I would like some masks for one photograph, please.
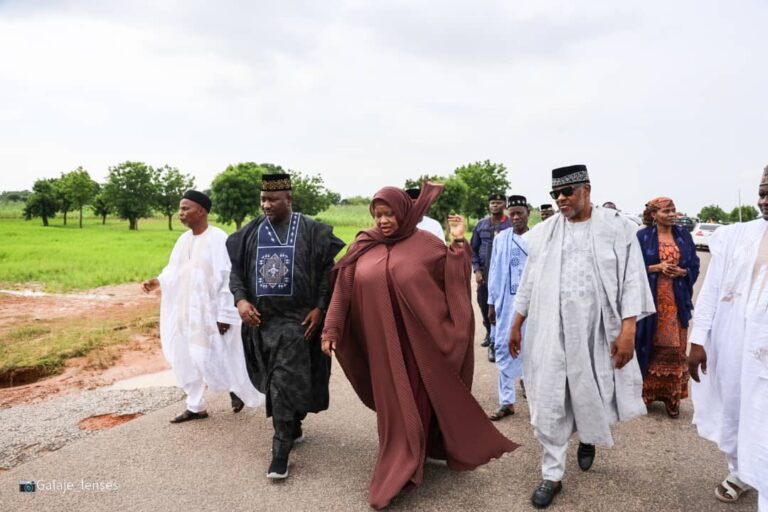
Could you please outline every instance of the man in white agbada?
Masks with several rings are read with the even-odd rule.
[[[529,256],[515,303],[516,314],[509,342],[513,358],[520,355],[523,321],[527,318],[524,352],[524,376],[535,436],[543,448],[542,474],[543,480],[532,495],[532,503],[539,508],[547,507],[562,488],[568,442],[573,432],[578,432],[580,441],[577,457],[580,468],[586,471],[591,467],[595,454],[595,444],[613,446],[610,424],[645,414],[646,410],[642,397],[642,376],[634,354],[635,321],[655,311],[636,232],[636,226],[616,211],[592,206],[590,202],[591,187],[586,167],[577,165],[553,170],[552,175],[553,190],[550,195],[558,202],[559,214],[536,226],[529,234]]]
[[[421,221],[417,224],[417,228],[431,233],[445,243],[445,233],[441,224],[436,220],[428,216],[424,215]],[[410,188],[405,191],[414,202],[420,195],[420,188]]]
[[[715,496],[722,502],[734,502],[751,487],[758,491],[759,512],[768,512],[768,167],[765,167],[759,189],[759,205],[761,217],[753,221],[720,228],[709,238],[711,262],[696,303],[690,340],[689,370],[692,377],[693,422],[701,436],[716,443],[725,454],[730,474],[715,488]]]
[[[513,228],[502,231],[494,239],[488,276],[488,289],[489,319],[491,326],[491,338],[495,351],[495,361],[499,372],[498,381],[499,408],[488,416],[493,422],[515,414],[514,405],[516,401],[515,379],[523,376],[523,362],[521,357],[512,358],[508,347],[510,333],[515,313],[513,305],[528,255],[527,247],[529,210],[526,197],[518,195],[508,197],[508,215]]]
[[[142,287],[146,294],[158,288],[162,290],[160,321],[161,342],[164,354],[175,373],[177,384],[187,395],[186,410],[170,421],[177,423],[208,417],[203,394],[206,384],[211,391],[230,392],[233,411],[238,412],[246,405],[257,408],[263,401],[264,396],[254,388],[247,373],[239,326],[241,321],[229,288],[230,260],[225,244],[227,236],[221,229],[208,225],[207,216],[211,207],[211,200],[201,192],[189,190],[180,202],[179,220],[190,229],[179,237],[172,251],[169,262],[160,275],[143,283]]]

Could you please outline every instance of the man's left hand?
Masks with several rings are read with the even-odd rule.
[[[323,315],[322,311],[318,308],[313,308],[308,314],[305,318],[301,325],[307,326],[305,332],[304,336],[305,340],[311,340],[314,336],[317,330],[321,323]]]
[[[622,330],[621,332],[611,347],[611,355],[614,360],[614,368],[619,369],[623,368],[634,356],[634,345],[635,337],[633,332]]]

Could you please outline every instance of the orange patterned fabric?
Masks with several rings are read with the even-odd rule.
[[[657,301],[658,325],[652,348],[649,370],[643,384],[643,398],[647,404],[659,400],[677,406],[682,398],[688,398],[688,376],[686,354],[687,330],[680,326],[674,294],[672,278],[659,273],[657,288]],[[679,264],[680,252],[674,241],[663,241],[659,240],[659,260]]]

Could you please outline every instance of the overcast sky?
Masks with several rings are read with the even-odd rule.
[[[494,2],[347,0],[258,2],[136,1],[0,1],[0,190],[29,189],[36,178],[56,176],[82,165],[100,182],[111,165],[130,159],[157,165],[169,164],[195,176],[200,189],[229,164],[244,161],[271,162],[307,173],[321,173],[328,187],[345,195],[370,195],[377,189],[425,173],[446,175],[463,163],[487,159],[507,165],[513,193],[525,194],[534,205],[547,201],[552,167],[584,162],[591,170],[594,202],[613,200],[624,210],[639,211],[647,200],[661,194],[675,198],[679,209],[694,214],[705,204],[717,203],[729,210],[736,205],[739,187],[745,202],[753,205],[762,169],[768,162],[768,1],[650,0],[639,2],[498,1]]]

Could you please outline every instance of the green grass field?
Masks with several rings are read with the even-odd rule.
[[[31,285],[38,286],[47,291],[61,292],[88,289],[107,285],[141,281],[158,274],[166,263],[176,239],[186,229],[174,219],[174,231],[167,230],[167,220],[163,218],[145,219],[139,220],[139,231],[129,231],[127,221],[108,217],[106,225],[101,225],[101,220],[92,216],[85,217],[83,230],[79,228],[76,215],[70,214],[67,227],[59,216],[49,220],[49,227],[43,227],[40,219],[22,220],[19,206],[14,209],[5,204],[0,206],[0,288],[23,288]],[[318,219],[333,225],[336,235],[347,243],[351,242],[357,232],[371,226],[371,220],[366,207],[352,206],[336,206],[318,215]],[[234,232],[234,225],[217,225],[229,233]]]
[[[39,287],[47,291],[64,292],[130,282],[138,282],[158,274],[167,261],[175,241],[185,228],[174,218],[174,231],[168,231],[166,218],[141,219],[138,231],[128,231],[128,222],[110,216],[104,226],[99,218],[86,215],[83,228],[79,229],[77,214],[71,213],[68,218],[68,225],[64,226],[60,216],[49,220],[49,227],[43,227],[40,219],[23,220],[20,203],[0,203],[0,287],[11,288]],[[371,227],[373,223],[366,205],[332,206],[315,217],[319,220],[334,226],[334,233],[349,245],[358,232]],[[235,226],[213,223],[229,233],[234,232]],[[539,221],[538,215],[535,211],[531,216],[531,225]]]

